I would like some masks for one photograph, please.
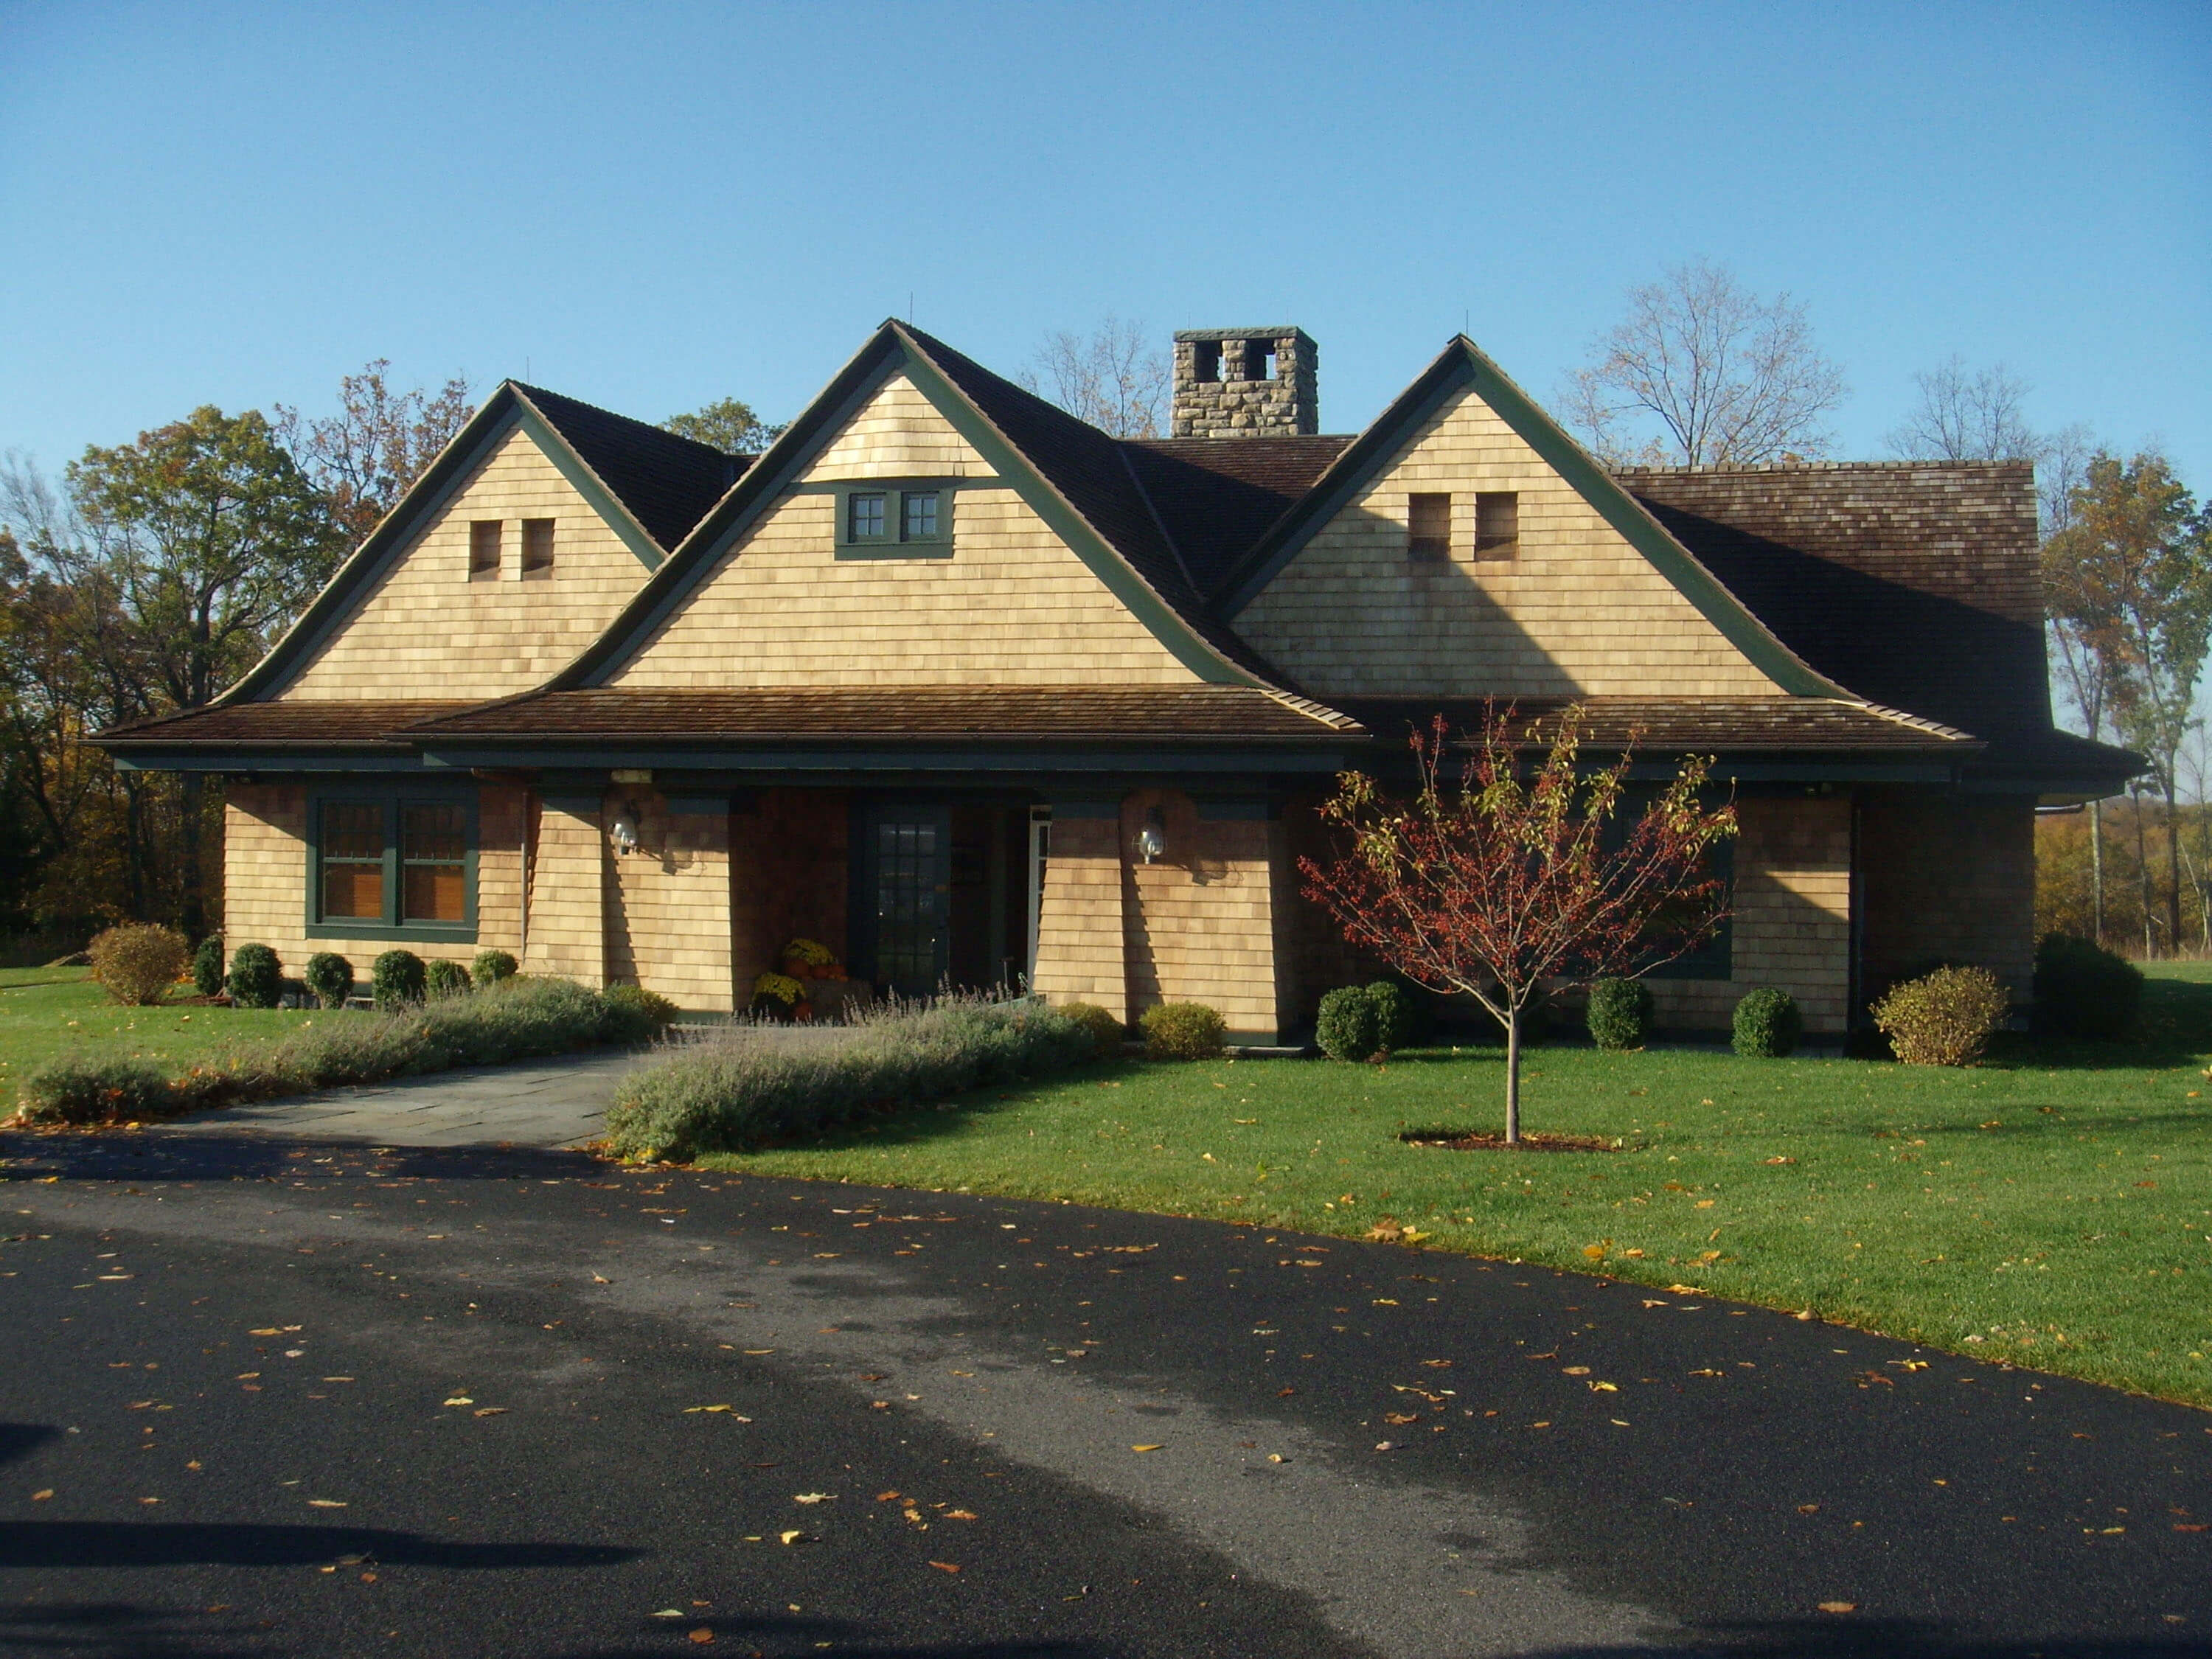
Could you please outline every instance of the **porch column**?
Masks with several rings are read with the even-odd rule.
[[[1099,1006],[1125,1022],[1130,1015],[1124,957],[1122,858],[1119,844],[1120,806],[1115,799],[1054,800],[1051,838],[1039,908],[1037,949],[1032,988],[1055,1005],[1080,1000]]]
[[[569,978],[595,989],[605,986],[606,969],[605,901],[607,851],[602,825],[602,798],[598,794],[549,793],[543,797],[541,820],[530,880],[526,971]]]

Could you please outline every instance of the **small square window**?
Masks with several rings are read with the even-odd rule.
[[[847,519],[848,539],[854,542],[882,540],[886,538],[888,495],[881,492],[855,492],[848,499]]]
[[[553,574],[555,557],[555,520],[548,519],[522,520],[522,555],[520,574],[524,580],[550,579]]]
[[[1245,377],[1250,380],[1264,380],[1276,378],[1277,343],[1271,340],[1248,340],[1244,345]]]
[[[1444,560],[1449,558],[1451,531],[1451,495],[1441,493],[1418,493],[1409,495],[1408,536],[1408,556],[1419,560]]]
[[[933,490],[905,492],[902,496],[902,540],[935,540],[939,535],[939,493]]]
[[[499,572],[504,521],[473,521],[471,526],[468,574],[471,580],[496,580]]]
[[[1476,495],[1476,556],[1480,557],[1511,558],[1517,544],[1517,492],[1481,492]]]
[[[1214,383],[1221,380],[1222,345],[1217,342],[1194,343],[1193,349],[1194,380],[1201,383]]]

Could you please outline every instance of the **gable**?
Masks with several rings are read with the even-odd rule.
[[[637,689],[902,684],[1193,684],[1200,677],[1146,625],[1027,501],[1022,489],[976,447],[902,369],[888,374],[714,556],[702,577],[630,655],[598,683]],[[925,478],[948,485],[953,540],[950,556],[839,556],[836,487],[840,483]]]
[[[1315,696],[1704,696],[1772,695],[1779,687],[1607,516],[1484,398],[1477,385],[1462,378],[1358,484],[1236,615],[1236,627],[1255,647]],[[1474,496],[1477,491],[1512,491],[1518,496],[1518,544],[1511,559],[1474,557]],[[1428,491],[1453,496],[1450,557],[1437,561],[1409,560],[1407,545],[1410,495]]]
[[[283,701],[374,701],[425,695],[483,701],[532,689],[570,662],[606,627],[649,574],[637,548],[590,502],[552,453],[519,420],[489,438],[483,458],[465,473],[340,617],[331,623],[275,696]],[[553,574],[547,579],[520,579],[521,520],[546,519],[555,521]],[[501,522],[501,564],[497,580],[470,579],[471,525],[479,520]]]

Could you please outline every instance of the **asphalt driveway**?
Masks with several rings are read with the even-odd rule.
[[[0,1652],[123,1655],[2087,1655],[2212,1654],[2212,1416],[1700,1298],[1492,1262],[1206,1223],[975,1197],[599,1168],[578,1158],[178,1134],[0,1142],[0,1289],[9,1356],[0,1370]]]

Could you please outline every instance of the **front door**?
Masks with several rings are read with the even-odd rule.
[[[949,970],[951,842],[948,806],[878,802],[866,810],[858,872],[861,885],[860,915],[869,933],[867,955],[878,989],[911,998],[933,994]]]

